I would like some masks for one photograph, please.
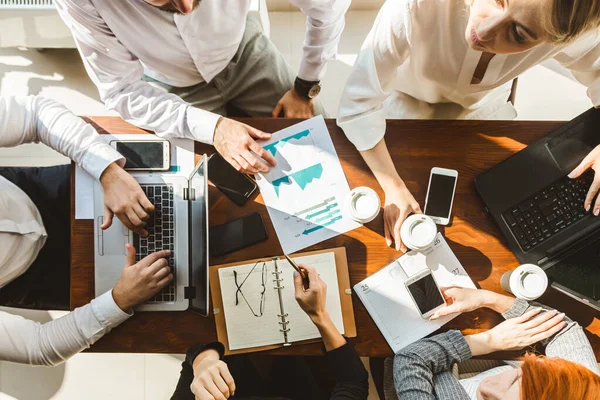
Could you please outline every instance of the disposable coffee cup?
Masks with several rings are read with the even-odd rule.
[[[413,214],[406,219],[402,225],[400,233],[402,241],[407,247],[413,250],[421,251],[430,247],[434,242],[437,232],[437,227],[434,221],[429,217],[423,214]]]
[[[374,190],[368,187],[358,187],[354,189],[346,196],[345,203],[345,209],[348,216],[357,222],[362,223],[367,223],[376,218],[380,210],[380,198]]]
[[[532,264],[524,264],[513,270],[504,273],[501,278],[501,285],[503,289],[519,298],[530,301],[538,298],[543,295],[548,285],[548,279],[546,274],[539,266]]]

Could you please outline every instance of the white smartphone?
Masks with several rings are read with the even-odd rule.
[[[409,293],[421,315],[422,318],[427,319],[446,304],[439,288],[429,268],[426,269],[406,279],[405,285]]]
[[[170,169],[170,143],[166,140],[156,139],[158,140],[114,140],[109,143],[114,148],[126,159],[125,170],[134,171],[166,171]]]
[[[450,220],[452,209],[454,195],[457,181],[458,173],[456,170],[434,167],[431,171],[425,206],[424,214],[432,218],[436,224],[443,225],[448,225]]]

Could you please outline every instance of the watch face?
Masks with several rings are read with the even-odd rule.
[[[312,99],[314,98],[320,93],[321,89],[321,85],[320,84],[316,84],[312,86],[308,93],[308,97]]]

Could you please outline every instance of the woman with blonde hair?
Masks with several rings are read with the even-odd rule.
[[[397,250],[406,250],[400,239],[400,226],[409,214],[421,212],[420,207],[397,172],[385,143],[386,118],[413,119],[513,119],[517,112],[508,100],[513,80],[529,68],[552,58],[570,70],[579,81],[588,87],[588,94],[595,106],[600,107],[600,1],[596,0],[429,0],[388,0],[381,9],[356,61],[341,99],[337,123],[361,153],[385,192],[384,223],[386,242],[391,246],[393,241]],[[600,175],[598,173],[582,207],[596,216],[600,214],[600,198],[593,205],[592,201],[600,186]],[[575,178],[588,168],[600,168],[600,147],[594,150],[569,177]]]
[[[451,331],[418,341],[404,348],[394,359],[394,381],[397,395],[401,400],[434,399],[471,400],[594,400],[600,398],[600,379],[598,366],[593,350],[580,325],[555,310],[548,309],[541,305],[483,290],[449,288],[442,290],[449,305],[436,313],[433,318],[453,313],[472,311],[478,308],[486,307],[500,313],[506,320],[492,329],[478,334],[464,336],[458,331]],[[467,360],[474,356],[479,356],[498,351],[522,349],[539,342],[545,346],[546,357],[528,354],[520,361],[504,361],[498,366],[467,379],[457,379],[450,371],[453,365]]]

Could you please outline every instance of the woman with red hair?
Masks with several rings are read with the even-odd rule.
[[[400,399],[496,400],[548,400],[552,399],[585,400],[600,399],[600,373],[593,350],[580,325],[568,318],[564,314],[541,305],[487,291],[461,288],[449,288],[442,290],[448,305],[436,313],[432,318],[459,312],[468,312],[485,306],[501,314],[506,320],[492,329],[478,334],[463,336],[460,331],[449,331],[430,338],[424,338],[404,348],[394,359],[394,381],[397,394]],[[522,349],[539,342],[545,346],[546,357],[527,354],[522,361],[504,361],[500,366],[488,370],[468,379],[457,379],[450,371],[453,364],[497,351]]]

